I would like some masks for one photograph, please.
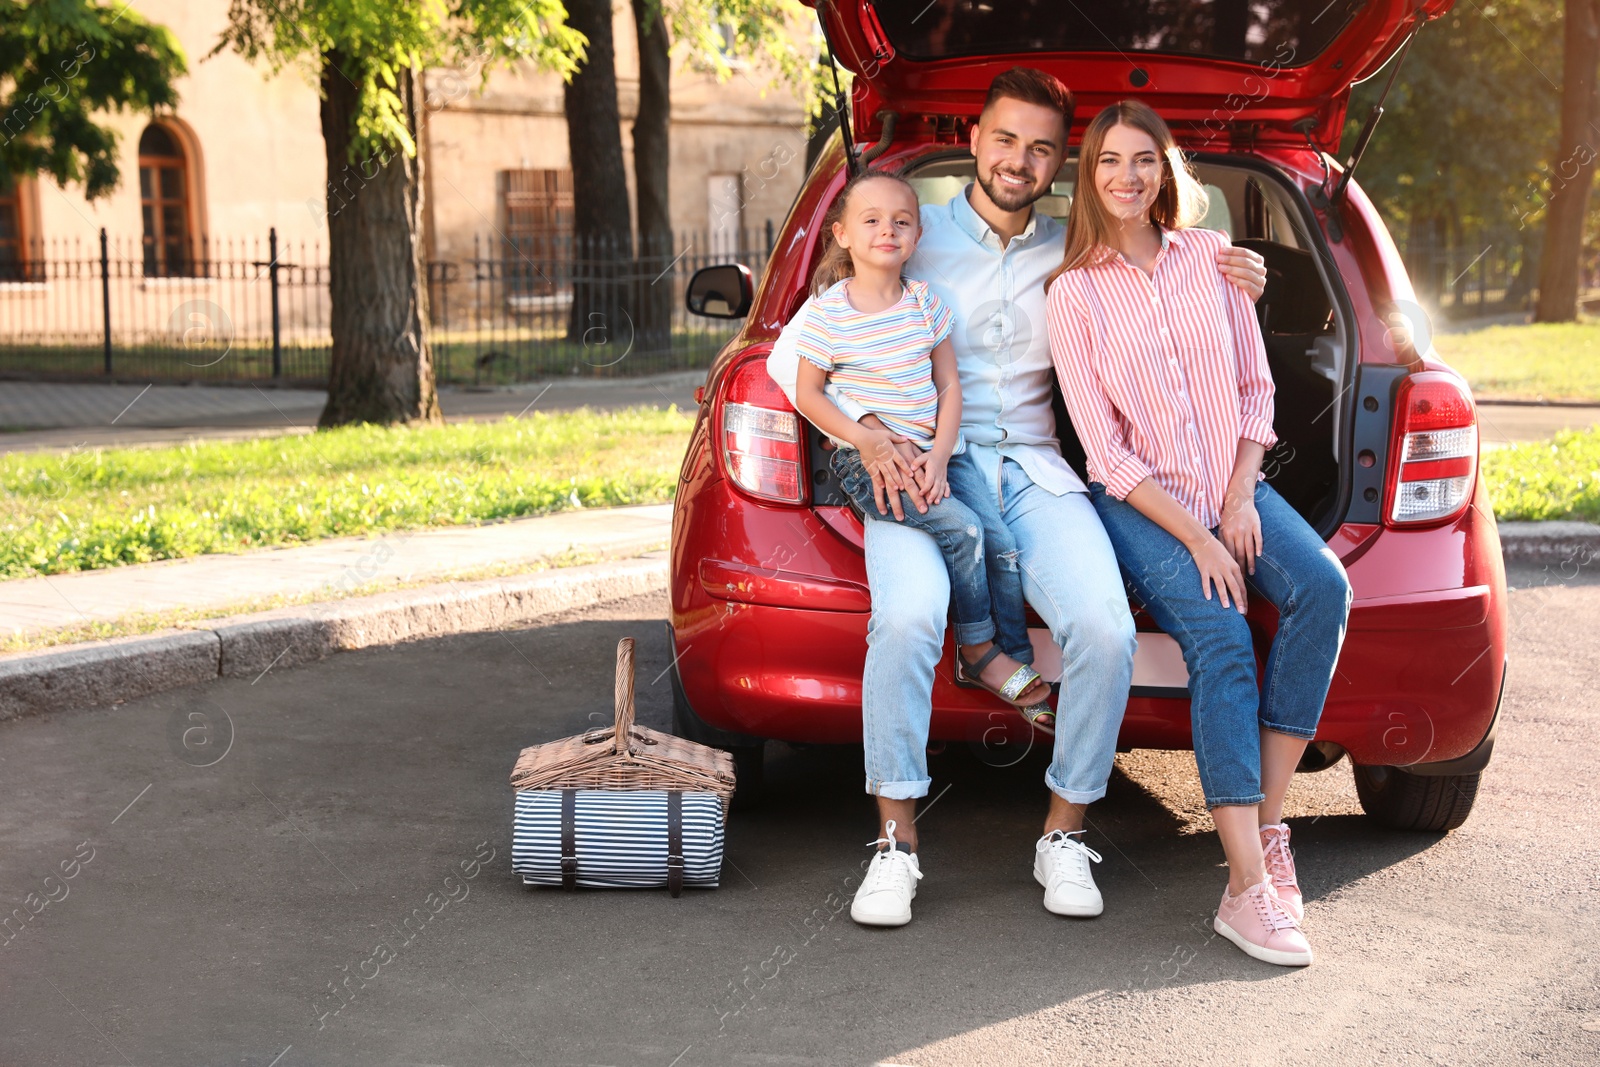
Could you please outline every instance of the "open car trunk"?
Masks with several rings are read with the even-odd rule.
[[[1017,63],[1037,67],[1061,78],[1077,96],[1080,125],[1108,103],[1132,94],[1157,109],[1182,141],[1188,128],[1231,126],[1257,143],[1304,144],[1308,137],[1324,151],[1337,151],[1351,85],[1377,72],[1419,23],[1443,15],[1453,0],[1130,0],[1117,4],[1062,4],[1047,0],[886,2],[882,0],[806,0],[818,10],[838,61],[857,74],[852,91],[853,127],[863,141],[879,137],[884,113],[896,113],[902,127],[943,116],[976,117],[992,77]]]
[[[1263,255],[1269,275],[1266,291],[1256,305],[1275,386],[1275,428],[1280,440],[1262,464],[1269,483],[1319,532],[1329,537],[1340,522],[1341,442],[1347,384],[1354,369],[1343,316],[1334,311],[1345,303],[1340,285],[1297,194],[1272,167],[1234,157],[1229,160],[1198,158],[1194,170],[1210,196],[1210,211],[1200,225],[1229,233],[1235,243]],[[941,203],[958,194],[974,178],[974,159],[963,149],[928,155],[906,167],[905,173],[923,203]],[[811,484],[813,505],[849,507],[848,500],[828,478],[824,436],[811,427],[811,470],[825,472]],[[1036,203],[1036,209],[1064,220],[1075,184],[1076,161],[1066,163],[1048,195]],[[1064,456],[1083,475],[1085,454],[1073,429],[1058,387],[1055,391],[1056,425]]]

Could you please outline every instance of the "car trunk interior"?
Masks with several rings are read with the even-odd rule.
[[[1331,287],[1336,277],[1312,234],[1292,192],[1266,169],[1200,160],[1194,170],[1210,196],[1210,209],[1199,225],[1229,233],[1236,244],[1257,251],[1267,263],[1268,282],[1257,308],[1275,387],[1275,428],[1280,440],[1262,465],[1269,482],[1312,526],[1327,535],[1338,525],[1340,433],[1350,351]],[[974,160],[964,153],[932,157],[907,168],[906,174],[923,203],[946,202],[974,178]],[[811,429],[813,499],[816,504],[847,506],[849,502],[828,479],[824,437]],[[1077,164],[1068,162],[1048,195],[1035,206],[1064,221],[1072,193]],[[1058,431],[1065,457],[1082,475],[1085,459],[1058,389],[1054,392]]]

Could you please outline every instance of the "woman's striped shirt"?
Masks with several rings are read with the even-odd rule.
[[[846,278],[812,300],[808,314],[790,324],[790,330],[798,324],[797,355],[827,371],[830,384],[879,418],[894,432],[906,436],[924,449],[931,447],[937,422],[938,394],[932,376],[931,350],[951,333],[953,314],[922,281],[906,280],[900,301],[878,313],[863,313],[851,306],[846,293],[851,279]]]
[[[1217,526],[1241,437],[1273,447],[1274,390],[1259,325],[1248,297],[1219,273],[1215,258],[1229,238],[1216,230],[1166,230],[1150,277],[1117,254],[1095,265],[1064,272],[1048,290],[1047,313],[1052,355],[1074,427],[1086,452],[1090,480],[1101,482],[1112,496],[1122,499],[1149,476],[1208,528]]]

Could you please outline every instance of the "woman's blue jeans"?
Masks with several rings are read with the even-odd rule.
[[[1188,671],[1194,751],[1207,807],[1261,803],[1260,730],[1269,730],[1308,740],[1314,737],[1344,637],[1352,592],[1341,562],[1299,515],[1265,482],[1258,482],[1253,500],[1261,521],[1263,546],[1254,575],[1245,575],[1249,592],[1276,605],[1280,622],[1268,654],[1259,690],[1253,640],[1245,617],[1214,594],[1206,600],[1195,561],[1182,543],[1127,502],[1111,497],[1098,481],[1089,486],[1092,501],[1115,550],[1126,583],[1157,624],[1180,644]]]
[[[1015,539],[983,487],[982,477],[964,452],[951,456],[946,471],[953,495],[919,513],[906,493],[901,492],[905,526],[925,531],[933,537],[946,564],[956,619],[956,638],[959,645],[973,645],[993,640],[1007,656],[1027,665],[1035,658],[1026,625],[1023,587]],[[897,522],[892,513],[884,515],[877,511],[871,478],[855,449],[839,448],[832,455],[829,462],[842,488],[869,521]]]

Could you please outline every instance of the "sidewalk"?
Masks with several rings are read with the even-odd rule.
[[[1600,425],[1600,405],[1510,403],[1480,400],[1478,406],[1481,442],[1490,448],[1521,442],[1548,440],[1559,431],[1573,429],[1587,429]]]
[[[156,385],[42,382],[0,380],[0,452],[182,442],[193,439],[236,439],[286,433],[304,433],[313,430],[326,400],[325,391],[250,385]],[[619,408],[639,405],[693,409],[695,389],[705,381],[704,369],[649,376],[610,379],[570,378],[497,387],[440,386],[439,399],[446,421],[491,420],[535,411],[550,412],[584,407]]]
[[[152,613],[179,609],[224,612],[232,606],[273,597],[333,596],[365,585],[410,583],[446,575],[505,566],[530,568],[576,552],[589,559],[630,557],[664,547],[670,535],[672,504],[566,512],[481,526],[401,531],[373,537],[329,540],[298,548],[269,549],[235,555],[213,555],[78,573],[0,582],[0,633],[28,635],[89,622],[109,621],[132,613]]]

